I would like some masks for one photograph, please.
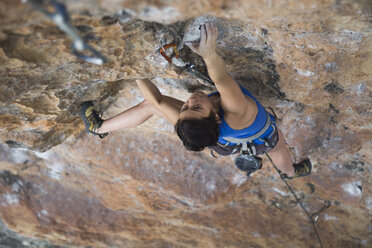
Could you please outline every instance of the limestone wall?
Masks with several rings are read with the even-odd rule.
[[[100,66],[82,62],[71,53],[71,39],[62,32],[46,17],[21,1],[3,0],[0,9],[0,211],[0,244],[8,247],[319,247],[312,226],[266,158],[263,169],[257,172],[249,180],[233,166],[233,157],[213,159],[207,151],[196,153],[185,150],[170,125],[163,119],[154,117],[138,128],[114,132],[104,139],[87,135],[78,114],[81,101],[93,100],[106,119],[138,103],[143,99],[133,79],[150,77],[164,93],[185,100],[195,88],[210,92],[213,88],[163,59],[158,52],[162,43],[177,43],[182,61],[195,63],[202,72],[206,70],[202,59],[183,46],[184,41],[198,40],[198,26],[208,20],[213,21],[219,29],[218,52],[225,60],[231,75],[242,85],[250,89],[264,105],[273,107],[279,117],[279,126],[285,135],[295,162],[309,156],[313,164],[312,176],[290,182],[308,210],[313,213],[321,208],[325,200],[330,200],[332,206],[320,214],[316,224],[324,247],[368,247],[372,245],[370,220],[372,204],[371,176],[372,124],[371,76],[372,72],[372,30],[371,21],[372,7],[369,1],[334,0],[313,1],[299,0],[258,1],[248,0],[215,1],[209,0],[187,1],[87,1],[64,1],[71,16],[71,22],[83,37],[106,57],[107,63]]]

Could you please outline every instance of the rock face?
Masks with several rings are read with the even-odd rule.
[[[194,63],[200,70],[207,72],[202,59],[183,46],[184,41],[198,41],[198,26],[208,20],[214,21],[219,29],[218,52],[225,60],[231,75],[242,85],[250,89],[264,105],[273,107],[279,118],[279,126],[285,135],[295,162],[309,156],[314,166],[312,176],[290,182],[308,211],[312,214],[322,208],[325,200],[331,201],[331,207],[318,214],[316,225],[324,247],[372,247],[370,216],[372,205],[371,171],[372,131],[372,101],[371,97],[372,47],[371,4],[367,1],[304,1],[214,1],[210,0],[196,1],[65,1],[73,24],[83,37],[106,57],[107,63],[101,66],[85,63],[70,53],[71,40],[48,19],[28,5],[17,1],[5,0],[0,7],[0,124],[0,211],[2,219],[0,226],[0,245],[7,247],[298,247],[320,247],[311,224],[266,158],[262,169],[248,179],[233,166],[234,157],[212,158],[208,151],[196,153],[185,150],[173,131],[173,127],[161,118],[153,117],[140,127],[114,132],[104,139],[87,135],[78,114],[79,104],[85,100],[94,100],[95,105],[109,118],[138,103],[143,99],[133,79],[150,77],[164,93],[183,100],[195,89],[214,91],[212,87],[174,65],[170,65],[158,52],[162,44],[173,43],[178,45],[181,61]]]

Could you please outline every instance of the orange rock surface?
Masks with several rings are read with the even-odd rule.
[[[214,89],[163,59],[158,52],[162,44],[174,42],[179,46],[181,60],[195,64],[202,71],[206,70],[203,60],[182,45],[186,41],[196,41],[199,36],[198,26],[208,20],[214,21],[219,29],[218,52],[225,60],[231,75],[242,85],[248,88],[264,105],[274,107],[295,162],[309,156],[313,164],[313,173],[308,177],[294,180],[289,183],[310,213],[316,213],[328,199],[332,206],[318,214],[316,225],[324,247],[371,247],[371,220],[372,198],[371,178],[372,144],[372,76],[372,6],[368,0],[329,0],[315,1],[297,0],[260,1],[248,0],[214,1],[210,0],[192,1],[121,1],[117,0],[103,1],[65,1],[73,27],[107,58],[107,63],[100,66],[81,61],[71,53],[71,39],[46,17],[21,1],[3,0],[0,9],[0,128],[0,246],[9,247],[320,247],[311,224],[265,156],[264,166],[249,179],[233,166],[233,156],[215,159],[206,151],[196,153],[185,150],[170,124],[161,118],[153,117],[140,127],[114,132],[104,139],[87,135],[78,113],[81,101],[92,100],[108,119],[143,100],[133,79],[151,77],[163,93],[185,100],[194,89],[210,92]]]

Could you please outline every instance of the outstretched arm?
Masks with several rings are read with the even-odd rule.
[[[244,115],[247,111],[248,104],[246,99],[239,86],[235,81],[229,74],[226,67],[225,63],[221,57],[217,54],[216,49],[216,42],[218,34],[217,27],[212,23],[207,23],[201,27],[201,34],[200,43],[198,47],[190,43],[185,44],[194,52],[202,56],[207,66],[208,72],[209,75],[215,84],[217,89],[221,96],[221,105],[225,112],[238,116]]]
[[[174,125],[176,124],[179,118],[180,109],[183,104],[183,102],[177,99],[168,96],[162,95],[156,86],[148,79],[138,79],[136,81],[145,99],[152,105],[159,110],[164,117],[171,123]]]

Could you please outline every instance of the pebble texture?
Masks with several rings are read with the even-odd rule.
[[[186,41],[198,41],[199,35],[198,26],[208,20],[213,21],[219,29],[218,52],[225,60],[231,75],[242,85],[248,88],[265,105],[274,108],[295,162],[309,156],[313,164],[313,175],[289,182],[310,213],[318,211],[326,200],[331,201],[331,207],[320,213],[316,223],[324,247],[372,247],[370,217],[372,206],[371,169],[372,153],[372,92],[372,32],[371,19],[372,7],[369,1],[333,0],[313,1],[298,0],[259,1],[247,0],[225,1],[173,1],[65,0],[73,24],[83,37],[106,57],[107,63],[101,66],[85,63],[70,53],[71,40],[43,15],[20,1],[3,0],[0,9],[0,212],[0,246],[11,247],[320,247],[309,221],[265,157],[263,168],[248,179],[233,166],[233,157],[213,159],[207,151],[196,153],[185,150],[175,134],[171,125],[161,118],[153,117],[138,128],[113,132],[103,140],[87,134],[77,112],[82,101],[91,100],[107,119],[144,100],[133,79],[151,77],[163,93],[184,100],[196,89],[212,92],[213,88],[162,58],[159,53],[160,45],[173,42],[179,46],[181,62],[191,62],[206,73],[204,61],[182,44]]]

